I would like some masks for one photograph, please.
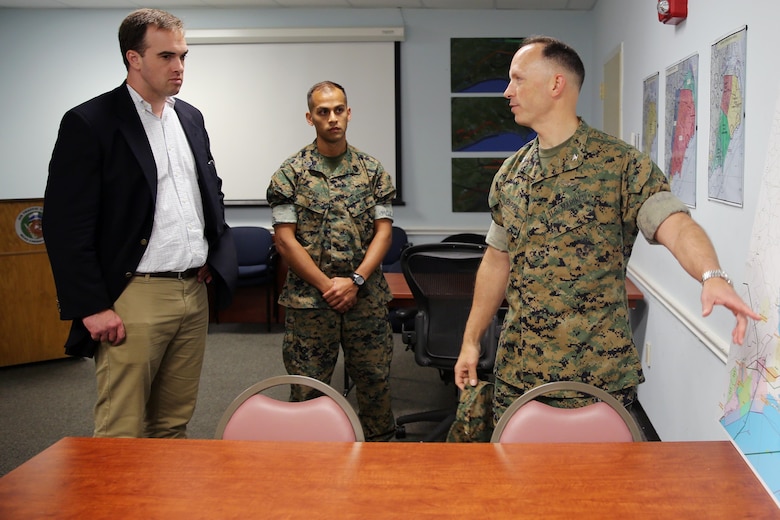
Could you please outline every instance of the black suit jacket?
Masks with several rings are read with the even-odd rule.
[[[44,203],[43,232],[57,291],[61,320],[74,320],[65,348],[67,355],[91,356],[96,345],[82,323],[81,318],[111,307],[129,282],[145,251],[152,230],[157,190],[157,170],[152,151],[127,87],[124,83],[119,87],[71,109],[63,116],[50,164]],[[218,307],[223,308],[230,304],[237,276],[237,265],[234,243],[225,220],[221,180],[217,175],[202,115],[195,107],[177,99],[174,106],[194,155],[205,220],[205,235],[209,245],[208,263],[218,288]]]

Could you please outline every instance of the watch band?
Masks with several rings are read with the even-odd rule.
[[[351,276],[351,278],[353,282],[356,286],[361,287],[364,285],[365,281],[364,277],[363,277],[359,274],[357,272],[353,272]]]
[[[728,275],[724,270],[718,269],[713,270],[709,270],[703,273],[701,280],[702,284],[708,280],[708,279],[717,277],[724,279],[728,283],[733,286],[732,281]]]

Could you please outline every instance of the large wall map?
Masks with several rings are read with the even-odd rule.
[[[764,321],[751,323],[743,346],[731,345],[728,363],[729,382],[724,398],[722,424],[780,504],[780,267],[780,173],[780,98],[778,98],[754,222],[749,256],[745,300],[764,317]]]

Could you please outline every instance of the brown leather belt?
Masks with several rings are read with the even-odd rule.
[[[155,278],[169,278],[181,280],[187,279],[196,276],[200,268],[194,267],[181,272],[165,272],[143,273],[137,272],[134,276],[146,276]]]

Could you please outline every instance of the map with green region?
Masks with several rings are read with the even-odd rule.
[[[710,133],[708,175],[708,198],[741,207],[743,203],[745,133],[744,135],[745,103],[744,97],[745,91],[746,27],[720,40],[712,46],[711,79]]]

